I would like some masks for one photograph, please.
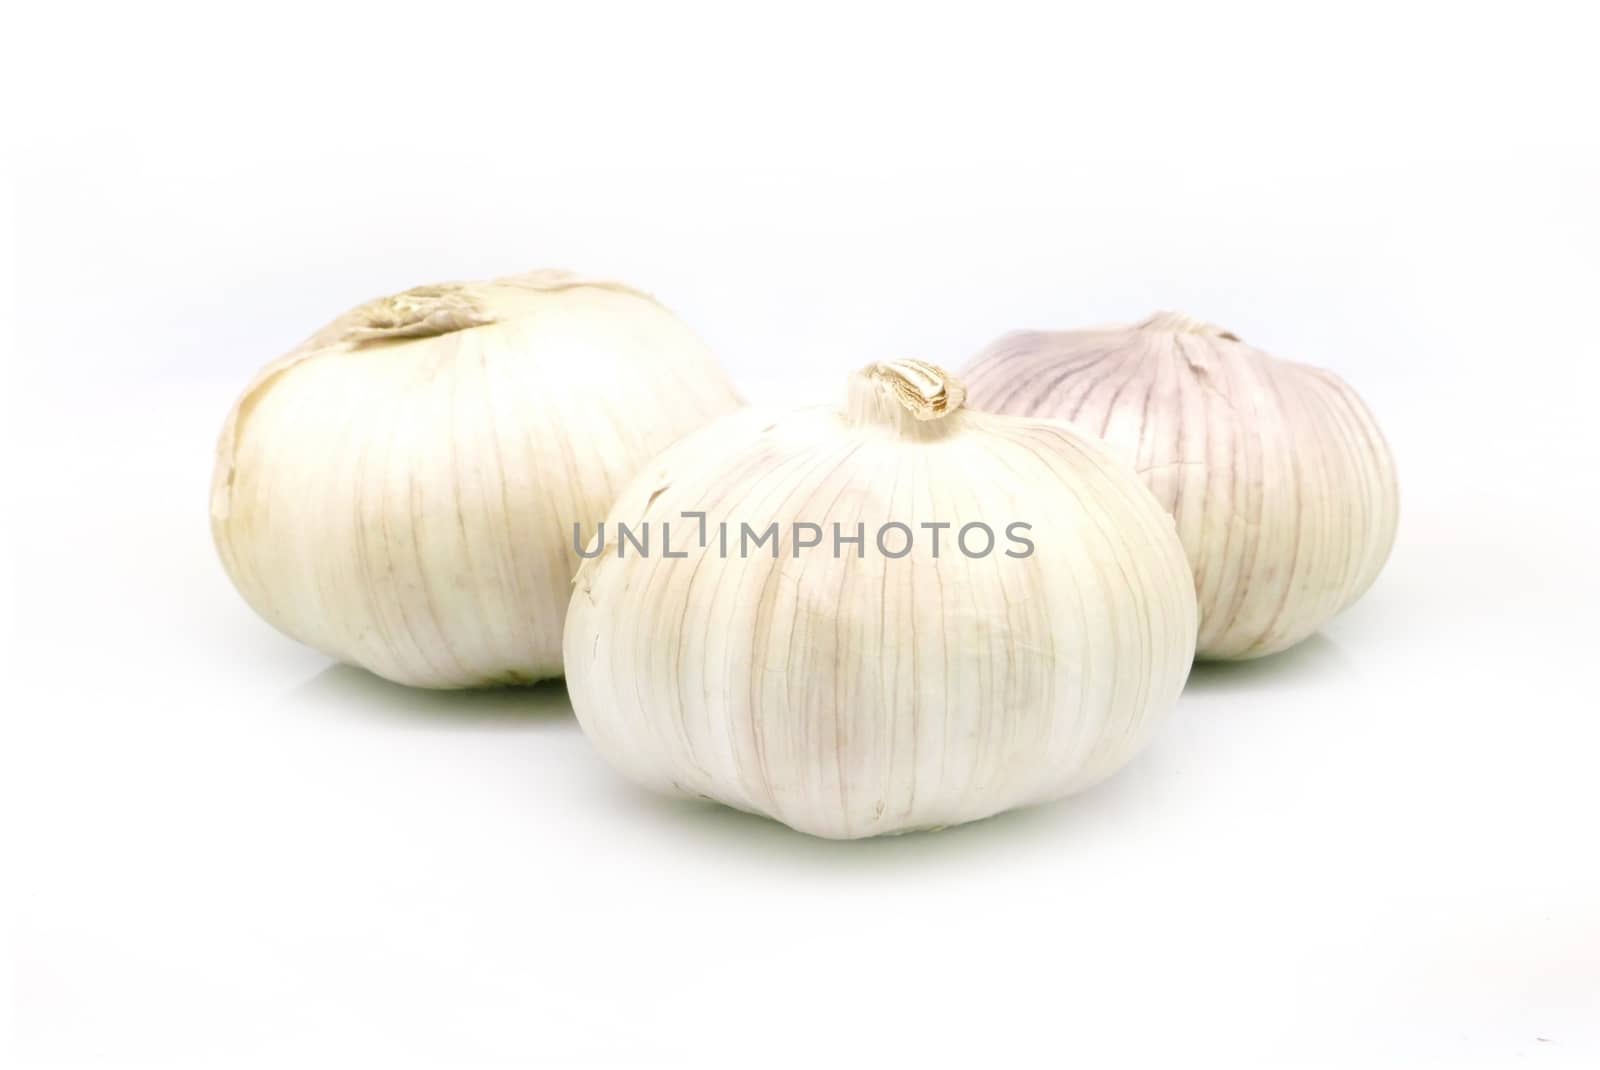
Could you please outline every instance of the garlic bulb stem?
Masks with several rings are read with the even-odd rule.
[[[888,422],[898,427],[905,424],[907,415],[914,423],[926,423],[938,421],[961,408],[966,398],[965,387],[941,368],[912,359],[871,364],[851,378],[849,386],[848,417],[854,423]]]
[[[1170,311],[1160,311],[1153,314],[1138,325],[1139,329],[1188,334],[1204,338],[1241,341],[1236,335],[1217,326],[1182,313]]]

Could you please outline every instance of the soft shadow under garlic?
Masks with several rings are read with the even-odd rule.
[[[1248,660],[1230,661],[1197,661],[1193,667],[1185,687],[1185,693],[1225,693],[1256,689],[1290,689],[1351,677],[1355,668],[1343,648],[1322,633],[1316,633],[1292,647],[1278,653]]]
[[[430,690],[402,686],[350,665],[333,664],[289,692],[282,698],[282,704],[302,709],[348,711],[398,722],[427,723],[446,727],[521,728],[535,722],[575,727],[564,681],[554,680],[523,686],[507,686],[462,690]]]
[[[1181,809],[1166,789],[1181,790],[1181,782],[1168,776],[1169,768],[1159,742],[1127,767],[1093,790],[1048,803],[1004,811],[990,817],[953,826],[854,839],[827,839],[796,830],[776,819],[738,810],[707,799],[667,798],[619,780],[609,801],[630,822],[653,826],[652,838],[671,837],[685,848],[764,869],[794,865],[799,873],[825,869],[856,873],[881,870],[899,871],[924,865],[944,870],[956,859],[964,869],[989,857],[1014,859],[1021,855],[1058,852],[1072,844],[1106,835],[1126,836],[1131,828]]]

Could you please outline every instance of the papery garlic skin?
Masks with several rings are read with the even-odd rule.
[[[231,411],[219,444],[211,507],[214,538],[230,578],[256,612],[292,638],[399,683],[439,689],[532,681],[561,675],[561,629],[578,561],[570,548],[573,523],[596,524],[626,481],[665,446],[739,405],[730,383],[703,342],[651,297],[621,285],[546,270],[490,282],[422,287],[357,307],[263,370]]]
[[[1200,609],[1199,657],[1242,660],[1281,651],[1309,636],[1368,589],[1388,558],[1398,522],[1398,491],[1391,453],[1369,410],[1343,380],[1324,370],[1271,357],[1221,329],[1175,313],[1159,313],[1137,326],[1096,330],[1019,332],[1003,337],[978,356],[964,372],[973,407],[998,413],[1063,418],[1104,439],[1129,461],[1174,518],[1194,572]]]
[[[1062,423],[989,416],[961,408],[962,387],[947,373],[916,361],[875,365],[852,381],[848,407],[733,415],[668,450],[624,490],[578,576],[566,631],[567,684],[581,726],[607,759],[633,780],[664,793],[706,797],[827,838],[853,838],[961,823],[1075,793],[1113,773],[1138,751],[1174,704],[1192,662],[1196,617],[1192,579],[1169,517],[1136,478],[1100,444]],[[762,529],[779,524],[779,550],[722,554],[716,534],[722,524]],[[890,521],[905,524],[919,536],[905,557],[885,557],[874,537]],[[958,528],[986,522],[999,539],[992,553],[969,557],[958,548]],[[655,555],[643,557],[617,538],[616,523],[657,525]],[[867,543],[834,557],[833,523],[849,536],[863,524]],[[796,522],[822,526],[825,544],[804,549]],[[1004,538],[1013,522],[1028,523],[1032,554]],[[920,525],[948,522],[938,557]],[[663,523],[672,531],[672,559],[660,553]]]

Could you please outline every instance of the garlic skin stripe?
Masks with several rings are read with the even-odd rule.
[[[1173,516],[1195,575],[1200,610],[1199,657],[1243,660],[1282,651],[1309,636],[1368,590],[1390,555],[1398,519],[1398,489],[1391,453],[1369,410],[1348,386],[1329,371],[1273,358],[1226,331],[1177,313],[1160,313],[1135,326],[1075,331],[1025,331],[1003,336],[966,368],[971,406],[997,413],[1066,419],[1107,442],[1129,462]]]
[[[827,838],[853,838],[952,825],[1073,794],[1112,774],[1140,749],[1173,706],[1192,663],[1197,618],[1192,579],[1170,519],[1136,477],[1101,444],[1061,422],[989,416],[963,408],[964,388],[949,373],[918,361],[875,364],[850,380],[848,405],[777,414],[737,412],[666,451],[624,490],[577,578],[565,636],[568,688],[580,725],[606,758],[634,781],[666,794],[707,797]],[[640,554],[616,538],[616,523],[671,525],[674,557]],[[778,541],[742,556],[733,542],[724,556],[714,533],[699,541],[701,512],[706,530],[778,527]],[[903,558],[883,554],[874,536],[889,523],[902,523],[918,535]],[[957,548],[958,529],[985,522],[998,536],[991,554]],[[1014,522],[1028,523],[1033,552],[1024,555],[1003,533]],[[801,546],[800,522],[829,532],[819,547]],[[937,556],[922,524],[949,523]],[[865,531],[863,548],[834,543],[833,524],[849,536]]]
[[[220,439],[211,499],[212,530],[225,569],[252,609],[284,633],[329,655],[403,684],[440,689],[529,682],[561,675],[561,631],[578,558],[569,550],[573,523],[596,524],[626,481],[666,445],[739,406],[731,385],[704,343],[653,298],[620,284],[544,270],[489,282],[424,286],[354,308],[261,372],[231,411]]]

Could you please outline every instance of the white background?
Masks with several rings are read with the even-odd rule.
[[[332,1066],[517,1062],[721,1065],[1600,1066],[1600,702],[1596,702],[1600,193],[1593,24],[1573,5],[978,6],[958,14],[854,4],[706,8],[523,3],[515,5],[32,5],[6,30],[16,215],[5,221],[17,348],[7,374],[5,731],[8,1044],[23,1063]],[[482,694],[411,693],[301,650],[249,614],[217,565],[206,523],[212,440],[235,393],[257,367],[354,302],[422,282],[498,275],[545,265],[611,274],[656,291],[716,347],[748,396],[760,401],[835,397],[849,368],[894,354],[958,365],[1001,330],[1123,321],[1171,307],[1220,323],[1270,351],[1334,368],[1366,397],[1393,442],[1404,517],[1389,568],[1366,599],[1296,651],[1258,663],[1197,669],[1168,732],[1112,783],[1077,800],[931,835],[841,845],[713,807],[663,802],[631,788],[591,754],[558,688]]]

